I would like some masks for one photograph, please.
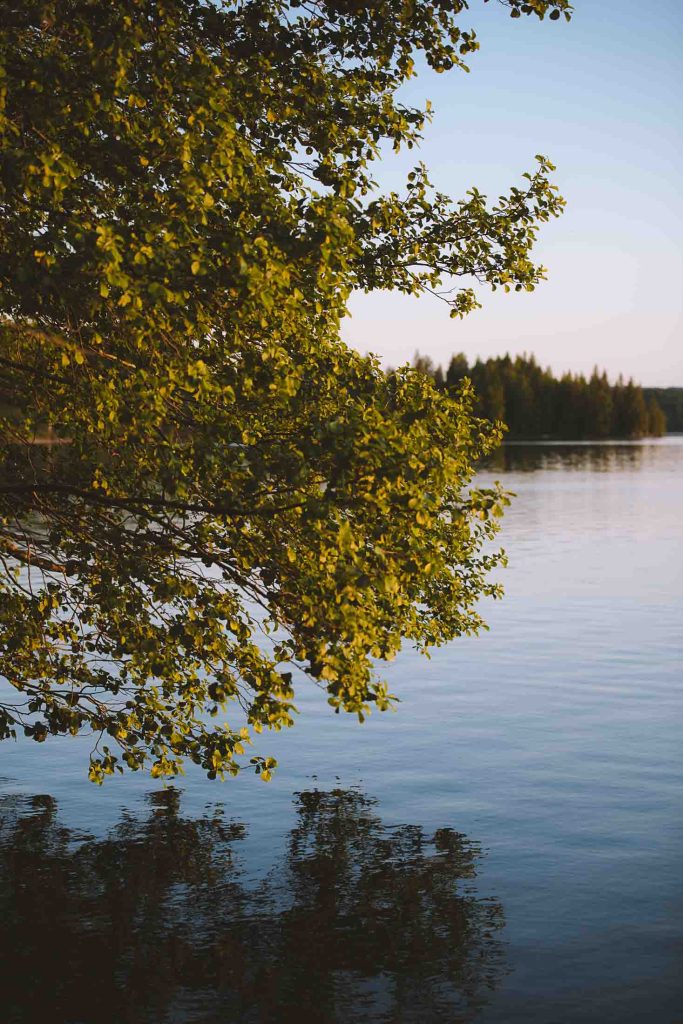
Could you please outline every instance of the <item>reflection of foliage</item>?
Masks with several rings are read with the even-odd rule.
[[[500,905],[478,899],[472,892],[458,892],[455,883],[475,877],[476,851],[463,835],[442,828],[430,839],[419,826],[385,827],[372,812],[371,802],[355,791],[336,791],[329,793],[316,791],[300,794],[300,821],[291,834],[288,863],[294,905],[281,918],[282,949],[296,949],[295,961],[279,960],[278,970],[283,983],[291,989],[293,1006],[309,990],[311,1020],[443,1020],[441,1013],[476,1005],[484,989],[494,984],[500,970],[500,955],[491,933],[503,924]],[[313,991],[306,980],[317,974],[318,983]],[[313,1005],[320,1007],[320,1017],[313,1016]]]
[[[0,931],[4,947],[0,961],[0,984],[7,1021],[137,1021],[252,1022],[295,1019],[306,1021],[458,1021],[470,1019],[500,976],[504,962],[495,932],[503,926],[502,908],[497,902],[478,898],[471,886],[478,852],[464,836],[445,828],[428,838],[419,826],[385,827],[361,792],[304,792],[298,798],[299,819],[289,838],[286,855],[262,882],[250,888],[232,855],[233,845],[245,835],[244,826],[223,820],[219,809],[200,819],[182,817],[174,790],[152,797],[153,811],[145,821],[126,815],[105,840],[84,841],[57,821],[55,803],[50,797],[6,798],[0,806]]]

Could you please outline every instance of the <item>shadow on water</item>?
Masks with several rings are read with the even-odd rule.
[[[295,1020],[309,1022],[455,1022],[472,1020],[507,969],[498,933],[505,923],[500,903],[479,897],[472,885],[480,851],[461,834],[446,828],[428,836],[418,825],[384,826],[371,800],[357,790],[309,791],[297,794],[297,821],[267,876],[250,884],[238,850],[247,832],[242,824],[225,820],[220,805],[200,819],[183,816],[177,790],[152,795],[147,817],[124,816],[104,839],[83,838],[60,823],[52,797],[0,798],[0,984],[4,1021],[44,1020],[55,1024],[101,1022],[250,1022]]]

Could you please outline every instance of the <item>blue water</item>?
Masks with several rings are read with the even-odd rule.
[[[288,733],[260,739],[259,752],[276,755],[281,765],[270,785],[246,776],[220,784],[191,773],[169,797],[143,777],[127,776],[97,789],[85,780],[88,741],[2,744],[0,757],[0,850],[3,855],[0,893],[0,961],[6,963],[10,1021],[25,1021],[38,1008],[55,1021],[278,1021],[297,1014],[300,1021],[479,1021],[483,1024],[577,1024],[585,1022],[681,1024],[683,1011],[683,437],[641,443],[508,446],[486,473],[517,494],[500,534],[510,562],[503,576],[507,597],[484,608],[491,632],[443,647],[428,660],[406,650],[385,674],[401,700],[397,713],[372,715],[364,725],[332,713],[318,692],[299,696],[300,720]],[[40,962],[63,943],[76,976],[88,958],[90,938],[103,949],[79,998]],[[23,929],[29,914],[44,922],[45,946]],[[110,1001],[96,1014],[91,1002],[99,985]],[[21,942],[37,942],[31,958],[16,953]],[[166,862],[167,849],[177,850],[181,867]],[[128,908],[124,896],[129,883],[136,899]],[[144,976],[136,980],[134,964],[145,961]],[[34,963],[30,982],[15,983]],[[231,823],[229,835],[218,831],[217,821]]]

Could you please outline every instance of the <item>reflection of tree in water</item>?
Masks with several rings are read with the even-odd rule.
[[[219,809],[200,819],[182,817],[175,790],[153,796],[151,814],[144,821],[126,815],[104,841],[83,841],[57,820],[55,803],[48,797],[6,798],[0,804],[0,985],[4,1019],[14,1022],[38,1019],[53,1022],[230,1022],[462,1021],[472,1019],[505,968],[497,933],[504,921],[499,903],[479,898],[471,887],[478,853],[465,837],[446,828],[429,837],[417,826],[384,827],[370,800],[357,791],[305,792],[298,796],[298,819],[281,860],[265,880],[250,888],[233,855],[245,833],[243,825],[225,822]]]
[[[503,445],[483,462],[483,468],[492,471],[530,472],[552,470],[596,472],[635,471],[640,468],[643,460],[644,447],[636,444],[614,442],[603,444],[570,444],[530,444],[518,443]]]

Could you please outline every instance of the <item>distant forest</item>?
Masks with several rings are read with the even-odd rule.
[[[651,387],[642,389],[647,402],[653,399],[657,401],[664,413],[668,432],[683,432],[683,387]]]
[[[533,356],[501,357],[478,360],[470,367],[465,355],[460,353],[453,356],[446,370],[434,364],[429,357],[416,353],[413,363],[416,369],[431,376],[439,389],[455,390],[465,376],[471,378],[477,397],[477,412],[488,419],[504,421],[508,428],[507,438],[528,439],[546,438],[569,439],[639,438],[645,436],[661,436],[668,430],[683,430],[683,388],[644,388],[621,377],[614,383],[610,383],[605,372],[594,371],[590,377],[568,373],[556,378],[550,369],[542,369]]]

